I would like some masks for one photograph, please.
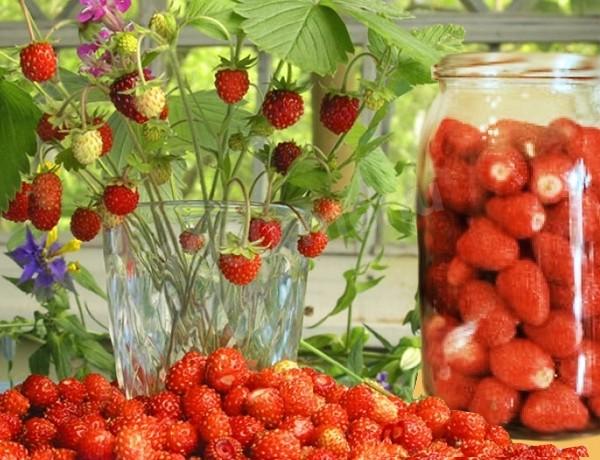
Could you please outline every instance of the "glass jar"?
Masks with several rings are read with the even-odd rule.
[[[298,236],[302,228],[297,215],[286,206],[270,205],[269,215],[281,223],[282,235],[279,245],[262,253],[262,263],[257,278],[245,286],[233,285],[222,276],[218,267],[219,252],[230,234],[241,235],[246,219],[246,211],[243,204],[222,202],[182,201],[140,205],[133,218],[114,228],[104,231],[104,256],[107,274],[107,289],[110,317],[110,327],[119,384],[129,396],[153,394],[163,389],[167,369],[188,351],[195,350],[207,354],[220,347],[228,346],[238,348],[255,368],[266,367],[284,359],[295,359],[301,339],[308,264],[307,259],[299,254],[296,247]],[[204,246],[195,255],[181,251],[178,236],[185,229],[196,229],[204,238]],[[251,212],[259,214],[264,206],[251,206]]]
[[[569,54],[532,54],[480,53],[447,56],[433,71],[441,88],[426,117],[418,168],[418,190],[421,312],[422,316],[424,379],[427,392],[444,398],[452,408],[479,412],[490,422],[504,425],[526,436],[555,436],[595,429],[600,415],[600,128],[600,99],[595,59]]]

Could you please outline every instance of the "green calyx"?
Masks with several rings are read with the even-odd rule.
[[[247,70],[252,67],[257,63],[257,59],[249,55],[241,59],[235,59],[231,60],[221,56],[220,58],[221,62],[217,69]]]
[[[252,136],[265,137],[270,137],[275,131],[274,127],[271,124],[264,116],[260,115],[255,116],[250,118],[249,124],[250,128],[250,133]]]
[[[254,259],[257,255],[261,255],[265,250],[256,242],[242,241],[238,236],[232,233],[227,233],[227,244],[220,249],[220,254],[235,255],[240,255],[250,260]]]

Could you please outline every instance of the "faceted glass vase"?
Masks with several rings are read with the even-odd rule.
[[[151,394],[161,390],[168,367],[191,349],[207,354],[219,347],[228,346],[238,348],[257,369],[268,366],[280,360],[295,359],[301,337],[308,266],[306,259],[297,252],[296,245],[300,223],[295,213],[287,207],[271,205],[268,214],[281,222],[282,238],[278,246],[262,254],[262,266],[256,279],[246,286],[235,286],[222,276],[217,265],[219,250],[227,241],[227,234],[242,235],[246,211],[240,203],[170,202],[143,205],[123,225],[104,231],[104,256],[107,274],[107,288],[111,325],[110,329],[116,361],[118,382],[130,396]],[[205,246],[195,255],[185,254],[179,246],[178,237],[182,230],[194,228],[205,238]],[[264,207],[253,204],[252,211],[259,213]]]

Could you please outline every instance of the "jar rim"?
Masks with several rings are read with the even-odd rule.
[[[520,79],[555,79],[593,81],[598,79],[600,74],[598,58],[571,53],[530,53],[508,52],[471,52],[467,53],[451,54],[443,58],[433,69],[433,77],[438,80],[443,80],[455,78],[497,78]]]

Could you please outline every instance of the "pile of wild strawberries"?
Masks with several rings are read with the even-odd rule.
[[[171,367],[166,376],[166,390],[153,396],[127,399],[120,390],[98,374],[89,374],[81,381],[70,377],[56,384],[45,376],[31,375],[21,385],[0,395],[0,459],[5,460],[180,460],[189,459],[222,460],[390,460],[404,458],[436,460],[471,457],[482,459],[506,458],[519,459],[577,459],[588,455],[584,447],[560,449],[550,445],[532,447],[512,442],[507,432],[500,426],[488,424],[480,414],[452,410],[439,398],[431,397],[409,404],[394,396],[388,396],[364,384],[349,388],[337,383],[333,378],[309,368],[300,368],[293,362],[285,361],[262,371],[251,371],[242,355],[236,349],[220,348],[208,357],[192,351]]]
[[[428,259],[422,276],[427,307],[424,334],[427,386],[432,393],[443,397],[452,409],[467,409],[480,413],[491,423],[504,424],[516,421],[537,432],[548,433],[585,430],[590,424],[590,413],[600,416],[600,260],[595,251],[600,236],[600,129],[582,126],[566,118],[558,119],[545,126],[510,120],[500,120],[483,132],[471,125],[449,118],[442,121],[429,144],[429,158],[434,172],[427,199],[430,207],[420,222],[420,244]]]

